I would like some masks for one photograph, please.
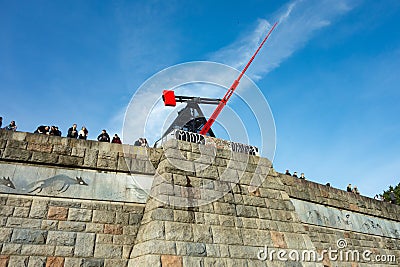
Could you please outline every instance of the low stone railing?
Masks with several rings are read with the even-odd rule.
[[[107,143],[95,141],[74,139],[70,138],[22,132],[15,132],[4,130],[0,130],[0,160],[7,161],[13,161],[36,164],[43,164],[55,166],[87,168],[99,170],[122,172],[129,172],[147,174],[153,174],[161,156],[161,149],[148,148],[122,144]]]

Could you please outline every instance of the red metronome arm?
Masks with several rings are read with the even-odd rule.
[[[254,59],[257,54],[268,38],[278,23],[276,22],[270,30],[254,54],[240,74],[237,79],[236,79],[228,90],[224,97],[219,103],[217,107],[200,132],[200,134],[205,135],[210,129],[212,125],[226,104],[229,99],[233,94],[235,90],[239,84],[240,80]]]

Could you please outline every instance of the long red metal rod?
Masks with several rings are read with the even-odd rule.
[[[224,97],[220,102],[217,107],[200,132],[200,134],[205,135],[210,129],[212,125],[215,121],[231,96],[232,96],[240,81],[242,77],[254,59],[257,54],[268,38],[276,26],[278,22],[276,22],[270,30],[254,54],[240,74],[237,79],[236,79],[228,90]]]

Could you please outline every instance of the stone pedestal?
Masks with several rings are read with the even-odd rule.
[[[130,256],[129,266],[265,266],[265,262],[258,259],[259,252],[267,247],[276,249],[295,250],[315,249],[303,226],[298,219],[283,185],[267,159],[236,153],[184,142],[169,141],[164,148],[164,155],[158,167],[152,187],[152,195],[147,202],[143,218],[134,247]]]

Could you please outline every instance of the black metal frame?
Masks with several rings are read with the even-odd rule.
[[[200,104],[209,104],[218,105],[221,99],[195,97],[179,96],[175,96],[176,101],[181,103],[186,102],[187,104],[184,108],[179,111],[177,117],[171,124],[165,132],[161,138],[165,137],[169,133],[173,130],[176,129],[197,133],[199,133],[204,125],[207,121],[199,105]],[[214,137],[216,137],[211,128],[207,135]]]

